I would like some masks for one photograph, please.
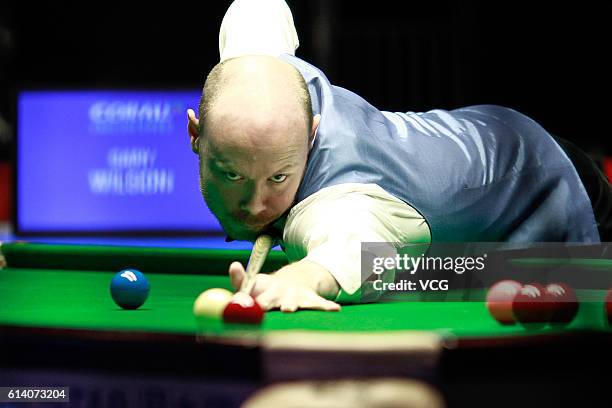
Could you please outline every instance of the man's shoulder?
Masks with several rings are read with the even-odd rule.
[[[311,79],[315,77],[321,77],[326,78],[326,77],[323,71],[314,65],[296,56],[289,54],[282,54],[277,57],[295,67],[304,77],[307,82]]]

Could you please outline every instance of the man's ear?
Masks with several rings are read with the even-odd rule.
[[[320,121],[321,117],[321,115],[320,114],[316,114],[313,118],[312,127],[311,132],[309,138],[309,147],[312,147]]]
[[[190,142],[192,150],[195,154],[199,154],[199,145],[200,141],[199,136],[199,120],[195,116],[195,112],[191,109],[187,109],[188,121],[188,133],[190,138]]]
[[[200,155],[199,154],[199,146],[200,140],[198,136],[193,136],[191,133],[190,135],[190,142],[193,153]]]

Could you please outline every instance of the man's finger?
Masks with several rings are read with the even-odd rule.
[[[260,294],[256,299],[260,306],[265,310],[277,308],[284,312],[294,312],[299,309],[304,309],[328,311],[337,311],[341,310],[341,306],[334,302],[326,299],[313,292],[308,292],[299,294],[295,291],[279,294],[277,290],[268,290]]]
[[[340,311],[341,309],[340,303],[339,305],[338,303],[325,299],[324,298],[322,304],[323,309],[321,310],[330,311]]]
[[[281,298],[280,302],[280,310],[283,312],[294,312],[299,308],[299,303],[298,294],[296,290],[290,290]]]
[[[255,298],[257,302],[263,310],[270,310],[275,308],[279,306],[279,299],[278,292],[273,289],[264,291]]]
[[[238,262],[232,262],[229,268],[229,272],[230,280],[232,287],[237,291],[241,286],[242,281],[246,274],[244,267]]]
[[[328,300],[316,294],[316,293],[311,292],[306,295],[307,298],[301,301],[299,307],[313,310],[334,311],[340,311],[341,307],[338,303]]]
[[[298,308],[298,304],[294,297],[291,299],[286,300],[288,301],[281,302],[280,306],[280,310],[281,312],[290,313],[296,312]]]
[[[229,271],[230,281],[232,286],[236,291],[240,290],[243,281],[246,276],[246,272],[244,267],[241,263],[237,262],[233,262],[229,267]],[[254,297],[257,298],[260,294],[268,289],[270,285],[272,277],[269,275],[264,273],[260,273],[255,278],[255,283],[252,290],[250,294]]]

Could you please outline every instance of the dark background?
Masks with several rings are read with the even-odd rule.
[[[346,0],[289,0],[301,42],[297,55],[323,69],[334,84],[353,90],[381,109],[396,111],[420,111],[437,108],[450,109],[470,104],[489,103],[510,106],[532,117],[554,133],[577,143],[596,158],[612,152],[612,138],[607,124],[610,77],[610,40],[610,5],[590,0],[579,2],[497,1],[469,0],[355,2]],[[218,30],[229,1],[105,1],[89,3],[71,0],[36,2],[5,0],[0,3],[0,113],[8,124],[0,127],[0,158],[9,159],[14,123],[15,91],[22,87],[201,87],[206,75],[218,59]]]

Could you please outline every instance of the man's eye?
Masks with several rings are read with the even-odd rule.
[[[271,178],[272,181],[276,183],[281,183],[285,181],[287,177],[287,175],[285,174],[279,174],[272,177]]]
[[[237,181],[241,179],[241,176],[233,172],[225,172],[225,177],[230,181]]]

